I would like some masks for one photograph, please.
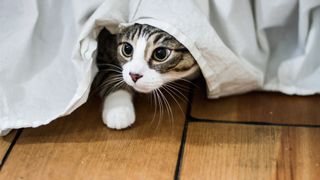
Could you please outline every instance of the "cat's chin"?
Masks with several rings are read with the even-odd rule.
[[[146,88],[136,87],[137,86],[133,87],[134,90],[141,93],[150,93],[154,90],[152,89]]]

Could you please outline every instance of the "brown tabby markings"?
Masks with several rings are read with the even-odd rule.
[[[118,43],[121,42],[133,41],[139,38],[143,37],[147,39],[148,43],[147,48],[155,49],[158,47],[165,47],[172,50],[171,55],[167,60],[163,62],[159,62],[152,59],[152,51],[145,50],[145,58],[148,63],[150,68],[155,70],[161,73],[165,73],[170,71],[174,71],[179,72],[188,70],[193,67],[196,63],[192,56],[185,47],[172,36],[165,32],[154,27],[146,25],[135,24],[126,28],[121,31],[118,36]]]
[[[144,56],[149,65],[149,67],[161,73],[177,72],[177,73],[189,70],[197,64],[193,57],[185,47],[173,37],[167,33],[154,27],[146,25],[135,24],[123,29],[116,35],[111,34],[108,30],[104,29],[101,31],[97,39],[98,43],[97,56],[97,64],[99,71],[94,81],[94,87],[96,87],[102,97],[106,97],[109,93],[117,90],[117,88],[113,88],[117,82],[112,82],[112,79],[121,75],[120,71],[123,65],[129,61],[119,54],[118,44],[125,42],[133,42],[139,38],[143,37],[148,40],[147,49]],[[153,50],[159,47],[164,47],[172,50],[170,58],[163,62],[159,62],[152,59]],[[133,93],[132,86],[121,86],[121,88]],[[152,50],[148,50],[149,47]],[[115,72],[115,70],[119,71]]]

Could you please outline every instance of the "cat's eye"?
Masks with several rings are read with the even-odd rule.
[[[162,61],[166,60],[169,56],[171,52],[169,49],[162,47],[158,47],[160,48],[156,48],[153,53],[153,59],[157,60],[158,61]]]
[[[131,57],[133,53],[133,47],[128,43],[124,43],[122,46],[122,54],[126,57]]]

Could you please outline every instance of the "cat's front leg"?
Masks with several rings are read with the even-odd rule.
[[[103,121],[109,128],[116,129],[123,129],[128,127],[134,123],[135,119],[135,113],[133,104],[132,99],[132,93],[129,92],[125,90],[118,90],[116,91],[111,93],[104,99],[103,110]]]

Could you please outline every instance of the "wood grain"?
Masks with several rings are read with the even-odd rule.
[[[0,164],[1,166],[4,160],[5,155],[7,152],[17,132],[17,131],[14,130],[7,135],[3,137],[0,137]]]
[[[200,123],[190,123],[189,125],[182,166],[181,179],[224,179],[251,180],[294,179],[302,179],[315,180],[319,178],[320,174],[320,145],[319,141],[320,137],[320,129],[314,128],[278,127],[270,126],[256,126],[236,125],[212,123]]]
[[[205,86],[203,81],[199,82],[200,88],[196,88],[194,94],[191,113],[191,116],[201,119],[237,121],[248,121],[263,122],[287,124],[317,125],[320,125],[320,113],[319,109],[320,105],[320,95],[308,96],[290,96],[279,93],[263,92],[252,92],[250,93],[217,99],[210,100],[206,98]]]
[[[0,137],[0,166],[3,163],[4,157],[10,146],[13,140],[15,135],[16,135],[16,131],[13,131],[11,132],[7,135],[3,137]]]
[[[0,179],[30,179],[34,180],[51,179],[75,179],[77,180],[86,179],[173,179],[182,133],[185,118],[185,114],[181,112],[179,106],[170,100],[172,109],[175,116],[173,125],[165,113],[163,119],[158,123],[158,115],[152,123],[154,112],[153,106],[147,103],[147,98],[143,96],[137,96],[137,122],[129,129],[121,131],[110,130],[102,123],[100,107],[100,101],[95,98],[91,99],[88,103],[69,116],[55,121],[49,125],[34,129],[25,129],[21,135],[3,168],[3,172],[0,175]],[[185,112],[186,107],[186,103],[179,104]]]
[[[2,162],[2,160],[8,149],[14,137],[15,132],[13,132],[9,133],[7,136],[1,137],[0,138],[0,165]]]

